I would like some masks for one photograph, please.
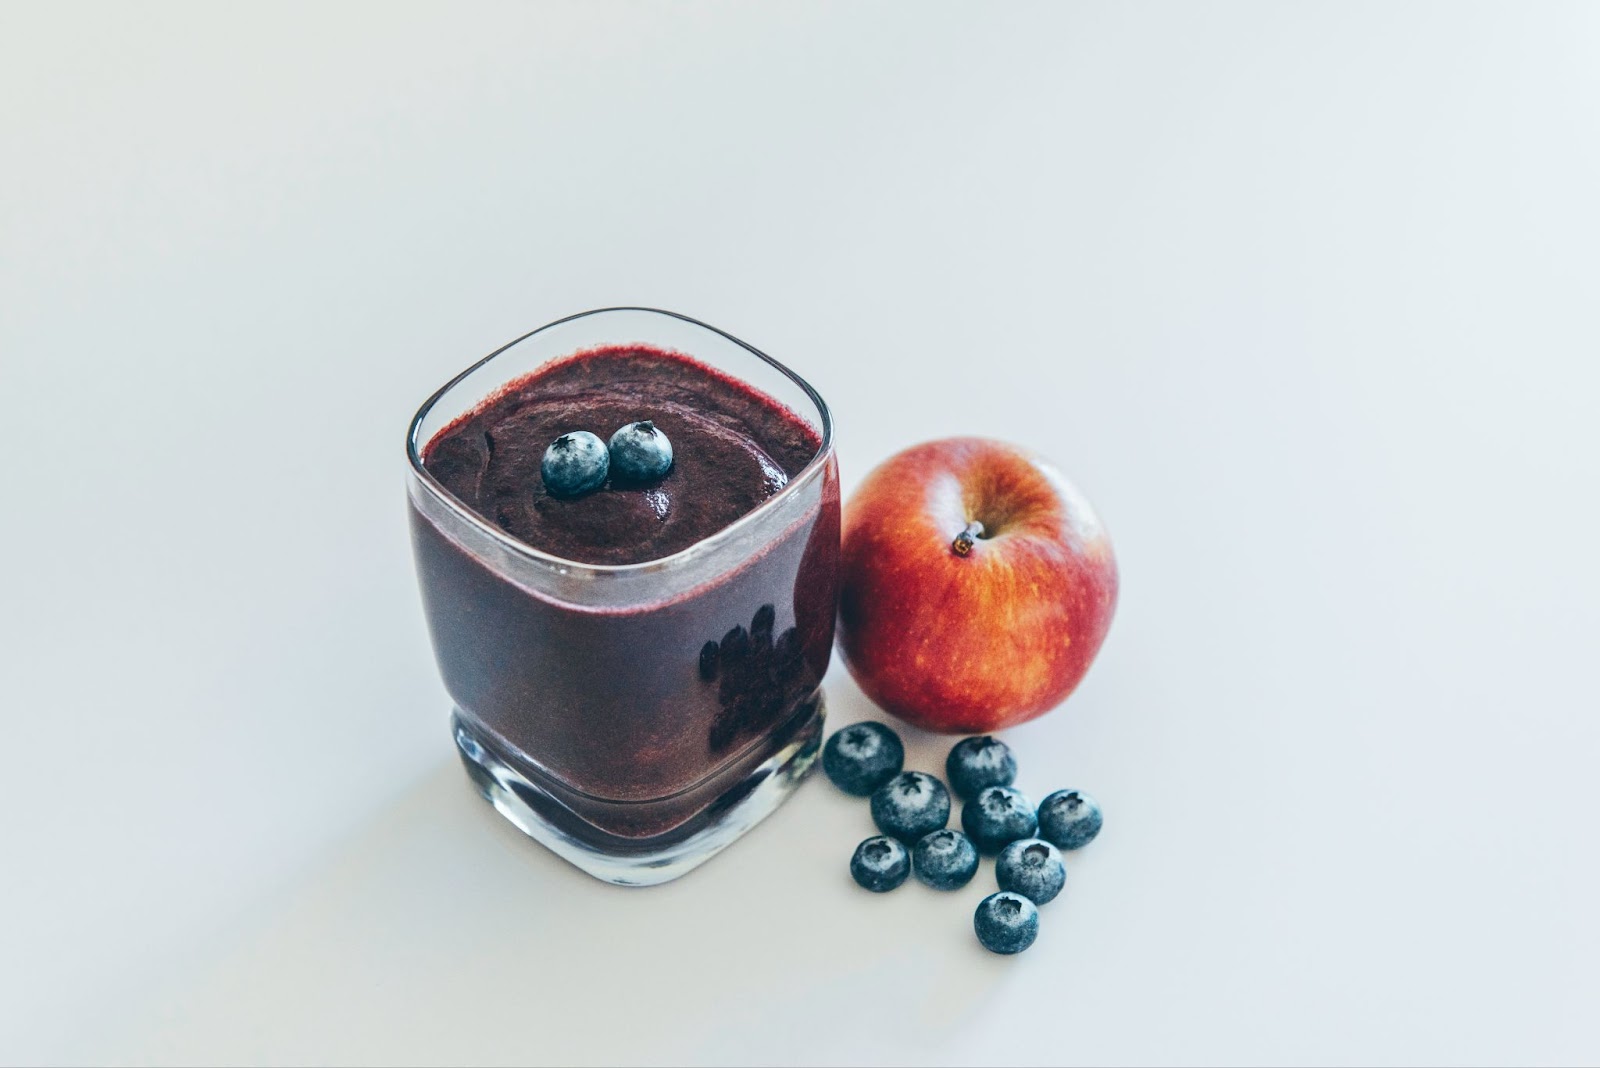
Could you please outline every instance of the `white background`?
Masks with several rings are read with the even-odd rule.
[[[710,1062],[1592,1062],[1600,1058],[1599,703],[1600,7],[1592,5],[953,5],[901,4],[0,7],[0,1014],[0,1059],[20,1061]],[[969,918],[991,875],[943,897],[914,884],[880,899],[852,886],[845,860],[870,827],[865,808],[816,779],[755,834],[683,881],[646,892],[601,886],[519,837],[474,796],[455,761],[413,582],[403,517],[402,430],[418,402],[466,363],[552,317],[616,302],[659,305],[709,320],[800,368],[834,404],[847,490],[877,461],[914,441],[964,432],[1013,438],[1054,456],[1098,505],[1117,540],[1124,594],[1104,655],[1063,710],[1011,733],[1026,789],[1089,788],[1109,813],[1027,955],[1001,960],[976,947]],[[873,712],[837,664],[829,683],[835,725]],[[912,766],[936,770],[947,741],[911,734]]]

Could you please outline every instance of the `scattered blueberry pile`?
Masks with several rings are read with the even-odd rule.
[[[626,424],[613,434],[608,444],[589,431],[577,431],[561,434],[546,450],[541,463],[541,475],[546,488],[552,496],[568,498],[577,497],[598,490],[610,478],[623,483],[641,484],[652,482],[664,476],[673,464],[673,451],[669,438],[648,419]]]
[[[821,757],[826,776],[845,793],[870,799],[871,816],[882,834],[860,842],[849,863],[852,876],[859,885],[878,894],[899,888],[911,874],[934,890],[955,890],[965,886],[977,872],[980,854],[998,854],[994,869],[999,891],[984,898],[975,912],[974,926],[979,942],[994,953],[1013,954],[1027,949],[1038,936],[1039,907],[1060,895],[1067,873],[1060,851],[1082,848],[1098,835],[1104,819],[1095,799],[1077,789],[1051,792],[1036,809],[1013,784],[1017,774],[1016,759],[1007,744],[990,736],[967,738],[953,746],[944,769],[951,788],[929,773],[903,770],[904,746],[894,731],[879,722],[861,722],[842,728],[828,739]],[[952,790],[962,802],[961,831],[948,829]]]

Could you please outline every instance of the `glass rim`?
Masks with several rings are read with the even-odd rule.
[[[819,393],[802,377],[786,365],[726,331],[681,313],[644,306],[614,306],[586,310],[554,320],[506,343],[452,377],[424,401],[410,421],[406,441],[407,458],[413,478],[457,518],[494,542],[503,550],[535,564],[567,575],[578,574],[623,576],[664,570],[683,565],[718,549],[783,504],[820,475],[833,451],[832,413]],[[647,561],[613,565],[585,563],[547,553],[510,534],[473,511],[432,475],[422,463],[419,437],[422,425],[437,403],[458,384],[508,350],[545,331],[583,318],[615,312],[639,312],[672,318],[720,336],[772,367],[799,387],[816,407],[821,425],[821,440],[816,453],[782,489],[725,527],[674,553]]]

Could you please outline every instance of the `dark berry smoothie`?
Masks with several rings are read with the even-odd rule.
[[[464,721],[561,805],[525,798],[567,833],[617,852],[692,833],[715,814],[706,808],[784,744],[785,731],[811,717],[832,644],[839,530],[838,483],[830,456],[819,503],[798,512],[784,530],[687,591],[610,608],[575,604],[514,583],[470,553],[413,506],[412,528],[426,611],[444,681]],[[818,453],[821,439],[811,426],[769,397],[687,356],[645,346],[613,346],[581,352],[513,381],[435,435],[422,450],[423,468],[465,507],[526,546],[581,565],[632,565],[662,560],[717,534],[780,492]],[[551,496],[543,486],[539,464],[548,445],[561,434],[585,429],[606,440],[619,426],[649,418],[673,443],[673,465],[664,478],[642,486],[612,482],[576,499]]]

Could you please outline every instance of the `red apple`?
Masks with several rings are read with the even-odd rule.
[[[1106,637],[1117,601],[1118,575],[1110,540],[1088,501],[1047,461],[1017,446],[980,438],[953,438],[918,445],[894,456],[872,471],[847,503],[842,534],[840,644],[849,671],[869,697],[891,714],[925,729],[950,733],[983,733],[1022,723],[1054,708],[1076,688]]]

